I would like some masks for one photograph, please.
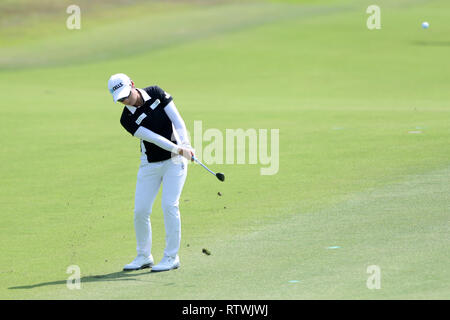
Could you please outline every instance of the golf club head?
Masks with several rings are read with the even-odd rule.
[[[225,179],[225,177],[223,173],[216,173],[216,177],[221,181],[223,182]]]

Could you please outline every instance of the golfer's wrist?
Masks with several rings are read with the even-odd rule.
[[[190,149],[182,147],[179,147],[178,150],[177,154],[178,153],[180,155],[190,154],[191,153]]]

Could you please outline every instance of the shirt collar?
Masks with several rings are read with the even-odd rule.
[[[136,89],[141,93],[141,94],[144,100],[144,102],[145,102],[151,99],[151,98],[147,93],[146,91],[139,88]]]
[[[144,103],[152,98],[147,94],[147,92],[146,91],[139,88],[135,88],[141,93],[143,100],[144,98]],[[134,115],[134,111],[135,112],[137,108],[133,106],[126,105],[126,106]]]

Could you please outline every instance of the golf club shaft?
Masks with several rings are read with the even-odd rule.
[[[201,162],[194,156],[192,156],[192,159],[199,164],[208,171],[214,175],[216,175],[216,173],[211,170]]]

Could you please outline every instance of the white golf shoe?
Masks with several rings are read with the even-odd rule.
[[[154,261],[152,255],[148,256],[140,255],[138,255],[132,262],[124,266],[123,271],[128,271],[139,270],[147,268],[149,268],[154,265]]]
[[[167,270],[176,269],[180,266],[179,256],[177,254],[175,257],[169,256],[164,256],[162,260],[156,265],[152,267],[152,272],[169,271]]]

